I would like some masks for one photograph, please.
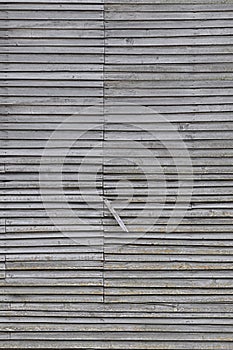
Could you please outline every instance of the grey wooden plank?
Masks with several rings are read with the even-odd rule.
[[[107,29],[136,29],[134,28],[141,29],[156,29],[156,28],[160,30],[166,28],[171,29],[175,28],[176,29],[180,29],[185,28],[183,29],[210,28],[223,28],[232,27],[232,21],[225,19],[208,19],[204,20],[198,19],[191,19],[187,20],[186,18],[182,20],[177,18],[176,20],[168,20],[170,19],[163,20],[159,19],[155,20],[146,20],[142,21],[126,20],[127,19],[121,20],[120,19],[114,20],[106,20],[107,25]],[[187,0],[185,0],[187,4]],[[212,1],[208,0],[206,1]],[[140,16],[140,11],[139,14]]]
[[[63,323],[66,317],[67,317],[68,324],[78,324],[83,322],[79,317],[82,317],[84,324],[93,322],[97,324],[101,323],[103,324],[102,316],[107,317],[106,323],[110,321],[114,324],[140,324],[143,319],[144,324],[167,324],[170,322],[178,325],[183,324],[188,324],[192,325],[199,324],[203,324],[218,325],[220,321],[225,325],[231,325],[231,313],[223,314],[225,313],[211,313],[213,314],[201,313],[198,315],[194,313],[176,313],[176,317],[172,312],[160,313],[161,312],[155,313],[151,312],[147,313],[142,312],[142,316],[138,318],[138,313],[124,313],[122,316],[115,312],[109,313],[109,318],[105,312],[96,313],[74,312],[67,312],[65,311],[51,312],[49,317],[42,311],[33,311],[24,311],[26,312],[11,310],[0,311],[1,322],[6,323],[13,319],[14,323],[22,323],[19,321],[24,321],[30,323],[36,322],[45,323],[49,321],[54,325],[58,323]]]
[[[22,3],[26,4],[28,3],[32,4],[34,3],[38,4],[42,3],[42,4],[46,3],[46,0],[11,0],[10,3],[12,4],[16,3],[14,4]],[[56,4],[76,4],[77,6],[77,1],[75,0],[50,0],[49,3]],[[103,2],[103,0],[78,0],[79,4],[90,4],[88,3],[95,4],[102,4]],[[5,1],[3,0],[1,0],[0,3],[4,3],[5,5]]]
[[[126,346],[128,350],[129,349],[145,349],[145,345],[147,349],[174,349],[174,345],[179,349],[199,349],[200,345],[200,341],[195,338],[195,342],[192,340],[181,341],[172,339],[172,341],[163,341],[163,345],[160,341],[143,341],[137,340],[136,342],[127,340],[121,341],[111,340],[103,342],[104,341],[90,340],[75,340],[75,344],[73,340],[63,340],[65,341],[57,340],[41,340],[40,345],[47,349],[54,348],[55,345],[57,349],[68,349],[72,348],[79,349],[85,348],[106,349],[110,346],[114,349],[125,349]],[[38,346],[38,340],[12,340],[8,341],[2,341],[2,348],[8,350],[9,346],[13,349],[27,349],[33,346]],[[201,343],[202,348],[210,350],[213,349],[219,350],[221,349],[228,350],[232,344],[231,340],[229,341],[216,340],[212,341],[208,340],[207,341],[203,340]]]
[[[226,332],[221,333],[217,332],[215,334],[211,333],[199,333],[191,332],[186,334],[177,332],[172,333],[166,332],[158,333],[160,332],[137,332],[133,333],[129,332],[102,332],[66,332],[62,333],[56,332],[51,333],[47,332],[39,332],[35,334],[35,339],[40,340],[44,340],[46,339],[54,341],[57,340],[74,340],[78,341],[79,340],[86,341],[87,338],[91,340],[98,341],[114,341],[118,341],[120,335],[124,337],[124,340],[133,341],[161,341],[165,338],[171,341],[176,340],[184,341],[189,340],[196,341],[194,340],[204,341],[202,340],[211,341],[232,341],[232,333]],[[11,339],[26,339],[31,340],[32,336],[30,332],[26,332],[22,334],[21,332],[15,332],[11,334]]]
[[[104,303],[100,304],[96,303],[64,303],[60,302],[54,303],[21,303],[16,301],[12,303],[12,310],[38,312],[39,310],[46,312],[46,310],[52,312],[55,308],[57,311],[72,312],[81,312],[81,314],[85,314],[89,313],[89,315],[94,314],[100,315],[101,313],[110,312],[117,313],[118,317],[121,314],[129,314],[140,315],[141,313],[144,315],[148,315],[152,313],[165,313],[170,312],[176,315],[180,312],[189,313],[193,313],[197,316],[200,312],[204,312],[209,313],[210,317],[215,313],[224,313],[226,316],[228,313],[232,313],[232,303],[212,303],[208,304],[198,303],[179,303],[175,304],[163,303],[153,303],[149,304],[137,303]],[[9,305],[5,303],[6,304],[0,304],[4,306]]]
[[[181,37],[204,36],[210,36],[215,35],[222,36],[227,35],[232,33],[232,28],[228,27],[204,28],[197,27],[191,28],[185,28],[181,29],[177,28],[170,29],[150,29],[146,30],[142,28],[140,29],[130,29],[131,22],[128,29],[119,29],[121,30],[113,29],[108,28],[112,26],[109,24],[105,32],[105,36],[108,38],[119,38],[121,37],[125,38],[127,37],[136,38],[144,37],[148,38],[153,37],[153,38],[158,37],[177,37],[175,36]],[[11,30],[9,34],[18,33],[18,31],[13,31]],[[213,5],[212,3],[211,9]]]
[[[32,29],[64,29],[103,29],[104,27],[102,19],[73,19],[72,21],[68,19],[62,19],[56,20],[45,18],[46,19],[34,20],[25,18],[23,19],[16,19],[14,20],[9,18],[7,19],[2,19],[0,22],[0,28],[5,29],[23,29],[27,28]]]
[[[5,54],[0,54],[0,62],[3,63],[11,62],[14,63],[20,63],[24,62],[33,63],[68,63],[66,64],[73,63],[88,63],[99,64],[103,63],[103,52],[100,47],[95,54],[91,54],[92,50],[88,53],[86,52],[80,53],[80,49],[74,50],[76,49],[70,50],[71,52],[67,54],[67,48],[63,49],[63,55],[54,53],[54,49],[51,48],[46,54],[43,49],[38,49],[38,53],[28,52],[23,53],[16,52],[18,53],[13,53],[9,55],[9,50],[6,50]],[[17,74],[22,76],[26,78],[27,76],[22,75],[22,72],[18,72]],[[84,76],[84,80],[88,79]],[[6,79],[6,73],[4,77]],[[79,79],[82,77],[79,75]],[[19,47],[18,51],[20,51]],[[50,55],[47,54],[50,53]],[[9,75],[8,78],[9,80]],[[16,50],[17,51],[17,47]]]
[[[93,20],[97,21],[99,20],[103,20],[103,9],[102,5],[100,9],[99,5],[97,9],[92,7],[93,11],[87,10],[80,11],[80,10],[74,11],[76,10],[70,10],[60,11],[55,9],[49,10],[44,11],[42,10],[38,11],[34,10],[27,10],[27,20],[39,20],[39,19],[48,21],[53,20],[70,20],[68,21],[77,20]],[[24,20],[25,16],[25,9],[17,10],[7,8],[9,9],[1,11],[0,20],[6,20],[6,13],[9,20]],[[49,12],[49,17],[47,16]]]
[[[233,10],[227,11],[218,11],[214,12],[208,11],[193,12],[187,11],[173,11],[169,12],[169,11],[160,12],[155,9],[151,11],[141,10],[143,11],[129,11],[129,9],[133,9],[132,5],[129,6],[131,7],[122,11],[110,11],[106,11],[105,18],[107,21],[114,20],[142,21],[155,20],[183,20],[208,20],[212,19],[216,20],[223,19],[228,20],[232,19],[233,14]],[[18,17],[13,17],[14,11],[12,11],[11,19],[14,19]],[[136,8],[140,8],[137,5]],[[122,4],[121,7],[122,9]],[[124,5],[123,8],[124,10]]]
[[[103,31],[99,29],[70,29],[60,28],[54,29],[42,28],[33,29],[23,28],[9,28],[7,32],[7,38],[22,38],[26,39],[30,38],[32,39],[47,38],[49,39],[54,38],[72,38],[76,39],[80,38],[84,40],[84,38],[87,39],[99,38],[104,37]],[[224,34],[231,34],[231,29],[227,30],[220,32],[220,33]],[[219,30],[212,31],[217,35],[219,34]],[[43,4],[44,7],[47,4]],[[206,32],[204,30],[203,34]],[[93,5],[90,6],[93,7]]]
[[[180,2],[176,1],[172,4],[170,1],[167,5],[165,1],[158,2],[150,1],[124,1],[126,2],[121,1],[107,0],[106,2],[105,11],[122,12],[192,12],[219,12],[217,11],[225,12],[232,11],[233,7],[230,2],[226,3],[215,3],[213,0],[211,4],[207,3],[203,4],[199,3],[196,4],[196,1],[191,1],[191,3],[187,2],[181,1]]]
[[[36,46],[19,46],[5,47],[5,49],[2,49],[2,55],[4,55],[4,53],[8,55],[12,55],[13,56],[19,54],[30,54],[34,55],[41,54],[43,55],[48,54],[53,54],[55,49],[54,47],[49,45],[43,46],[43,47],[39,45],[38,46],[34,45]],[[83,54],[90,55],[92,53],[97,55],[101,55],[103,52],[103,47],[99,46],[89,47],[85,45],[85,43],[84,42],[83,46],[73,47],[75,48],[68,46],[69,47],[63,46],[62,46],[57,49],[56,50],[56,54],[63,54],[68,53],[83,56]]]
[[[223,53],[222,55],[222,48],[216,49],[215,47],[212,53],[203,55],[206,51],[206,47],[202,47],[198,50],[195,48],[191,49],[185,48],[179,48],[178,54],[176,46],[167,48],[156,49],[158,56],[155,56],[155,50],[149,51],[148,54],[141,55],[140,50],[137,56],[130,47],[129,49],[123,47],[120,51],[119,47],[115,50],[118,54],[111,48],[107,51],[106,60],[106,64],[123,64],[121,63],[130,64],[148,64],[201,64],[208,63],[212,64],[217,63],[231,63],[231,54]],[[211,50],[208,46],[208,52]],[[146,49],[143,49],[145,53]]]
[[[62,12],[71,11],[103,11],[104,7],[103,3],[100,2],[102,1],[96,1],[96,4],[93,0],[89,5],[88,2],[78,3],[68,3],[64,1],[63,3],[59,2],[53,2],[52,5],[48,2],[35,2],[31,1],[33,2],[27,2],[18,4],[17,2],[10,2],[7,4],[0,3],[0,10],[3,11],[8,11],[10,12],[18,10],[19,11],[31,11],[29,10],[37,11],[41,11],[43,14],[43,11],[64,11]]]
[[[226,279],[224,278],[215,280],[211,278],[177,278],[158,278],[154,278],[148,279],[144,278],[138,279],[118,279],[110,278],[106,279],[105,284],[106,288],[118,288],[118,293],[122,290],[120,289],[125,287],[130,288],[136,292],[138,288],[143,288],[145,292],[151,288],[164,288],[164,291],[166,291],[166,287],[169,288],[174,288],[174,290],[179,290],[179,288],[190,289],[194,288],[198,288],[203,289],[203,293],[206,288],[213,288],[208,290],[208,294],[215,294],[215,290],[219,288],[225,289],[223,294],[227,293],[227,289],[232,286],[232,279]]]
[[[198,45],[196,46],[208,45],[206,46],[217,45],[232,45],[233,41],[230,35],[219,36],[211,35],[212,36],[206,37],[195,36],[194,38],[190,37],[185,37],[183,36],[175,38],[171,37],[161,38],[160,37],[156,38],[153,37],[149,38],[140,38],[130,37],[130,39],[124,38],[117,38],[115,37],[106,39],[108,47],[114,46],[118,46],[137,47],[154,47],[159,46],[160,48],[164,46],[186,46],[188,45],[193,46]],[[96,42],[92,39],[93,40],[89,40],[88,39],[89,43]],[[79,40],[77,39],[77,45],[79,44]],[[24,43],[24,41],[22,40],[18,42]],[[38,44],[41,42],[38,40]],[[66,43],[69,43],[68,39]],[[51,41],[51,45],[54,43]],[[97,39],[96,43],[98,43]],[[0,43],[1,46],[1,40]],[[145,52],[146,54],[146,49]],[[14,44],[14,40],[13,41]]]
[[[187,0],[175,0],[171,3],[166,0],[120,0],[106,0],[106,4],[121,4],[126,5],[124,4],[131,5],[138,4],[138,5],[142,4],[165,5],[169,6],[169,7],[176,4],[179,5],[185,5],[190,6],[190,4],[194,4],[203,5],[203,2],[200,0],[192,0],[188,3]],[[206,0],[205,3],[207,5],[211,4],[211,5],[215,4],[223,6],[222,8],[226,5],[230,5],[232,4],[231,0]],[[23,0],[13,0],[17,2]],[[38,0],[32,0],[32,2],[33,2]],[[63,0],[59,0],[59,2],[61,1]],[[28,0],[26,1],[31,1],[29,0]]]
[[[86,325],[74,324],[46,324],[48,325],[40,324],[21,324],[14,323],[10,324],[5,324],[0,327],[1,332],[7,331],[14,332],[23,332],[21,331],[30,332],[51,332],[50,334],[54,332],[58,332],[62,333],[65,332],[64,337],[66,337],[65,333],[74,332],[90,332],[90,339],[91,337],[91,332],[133,332],[138,335],[140,331],[142,335],[145,330],[145,326],[136,324],[132,325],[124,324],[125,325],[113,324],[90,324]],[[215,332],[222,333],[231,333],[232,330],[231,325],[218,326],[218,325],[209,326],[201,324],[199,325],[168,325],[164,324],[158,325],[159,324],[153,325],[147,324],[147,328],[146,332],[150,333],[151,332],[183,332],[184,334],[201,332],[204,336],[207,332],[211,334]]]

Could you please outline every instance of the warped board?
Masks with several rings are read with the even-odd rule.
[[[133,0],[9,0],[0,2],[0,68],[1,121],[0,140],[0,233],[0,349],[187,349],[233,349],[233,189],[233,0]],[[167,225],[171,217],[178,225],[170,232]]]

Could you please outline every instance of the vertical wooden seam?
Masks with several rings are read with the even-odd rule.
[[[102,172],[103,200],[103,303],[105,303],[105,237],[104,220],[104,216],[105,206],[104,202],[105,188],[104,169],[104,152],[105,132],[105,64],[106,44],[106,35],[105,16],[105,0],[103,0],[103,36],[104,34],[103,43],[103,92],[103,157]]]

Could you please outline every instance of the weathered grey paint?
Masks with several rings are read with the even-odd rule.
[[[174,0],[170,2],[163,0],[13,0],[0,3],[1,54],[1,120],[0,213],[1,250],[0,261],[0,349],[7,349],[192,349],[233,349],[233,242],[232,237],[233,197],[232,189],[233,125],[233,54],[233,0]],[[85,232],[85,225],[77,226],[71,218],[60,218],[60,224],[70,235],[66,238],[54,225],[46,213],[40,196],[38,171],[43,148],[51,132],[65,118],[87,106],[112,102],[132,103],[147,107],[166,116],[167,120],[177,127],[186,142],[193,162],[194,182],[193,197],[186,215],[175,232],[166,234],[165,226],[176,198],[176,170],[172,161],[158,142],[137,131],[134,136],[156,152],[168,181],[167,205],[153,230],[137,240],[128,242],[116,221],[102,203],[96,203],[96,209],[90,208],[83,200],[77,185],[77,165],[96,140],[113,142],[123,132],[121,124],[115,125],[107,115],[102,129],[91,131],[72,151],[65,167],[65,181],[68,198],[79,215],[91,221],[94,230]],[[156,177],[157,183],[150,198],[150,208],[131,225],[130,220],[143,205],[142,197],[145,192],[145,178],[125,164],[112,164],[102,158],[101,148],[96,160],[104,166],[96,179],[99,190],[110,201],[116,194],[116,180],[132,180],[138,195],[121,217],[132,234],[145,228],[158,213],[161,177],[148,159],[147,166],[152,180]],[[85,131],[96,118],[90,115],[77,123]],[[85,183],[87,194],[93,195],[88,180],[93,168],[91,157]],[[56,173],[56,164],[60,154],[59,148],[50,165],[50,171]],[[128,184],[122,181],[118,190],[127,196],[129,192]],[[69,130],[59,147],[65,147],[67,134],[71,138],[75,131]],[[126,143],[120,142],[127,156],[131,152]],[[78,243],[69,237],[84,233]],[[57,187],[55,179],[44,186]],[[51,195],[51,200],[59,205],[59,198]],[[184,182],[189,180],[184,171]],[[116,121],[121,122],[119,114]]]

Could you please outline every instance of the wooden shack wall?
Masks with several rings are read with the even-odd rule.
[[[232,212],[233,86],[233,1],[213,0],[133,0],[9,0],[0,2],[1,59],[1,157],[0,178],[1,191],[0,320],[0,349],[7,349],[173,349],[233,349],[233,281]],[[161,114],[179,131],[190,153],[194,172],[193,195],[186,215],[175,232],[166,234],[164,227],[168,214],[164,214],[151,232],[128,244],[120,245],[125,240],[115,221],[97,199],[97,208],[92,208],[82,200],[77,175],[77,166],[88,151],[98,140],[100,150],[96,158],[100,165],[97,181],[98,191],[110,199],[115,197],[116,170],[108,164],[103,166],[101,148],[104,140],[113,141],[122,130],[103,121],[103,128],[91,129],[95,122],[92,114],[82,115],[82,108],[105,103],[137,104]],[[76,114],[80,130],[90,129],[78,145],[73,147],[65,168],[65,185],[67,197],[74,211],[84,219],[84,225],[77,225],[69,218],[60,216],[61,232],[47,215],[40,195],[39,172],[40,159],[51,132],[67,117]],[[160,152],[160,162],[166,176],[169,189],[167,202],[171,207],[175,200],[173,191],[177,184],[174,165]],[[146,227],[155,213],[159,189],[155,188],[150,210],[137,218],[137,230]],[[50,178],[44,188],[56,188],[56,165],[62,143],[48,167]],[[90,163],[83,186],[94,203],[96,194],[88,182],[92,169]],[[134,178],[139,195],[143,189],[143,184],[123,167],[124,180]],[[122,216],[129,228],[131,216],[136,216],[133,206]],[[70,127],[60,139],[65,141],[74,131]],[[51,202],[57,203],[59,216],[59,199],[53,191]],[[122,190],[128,195],[127,188],[122,183]],[[93,225],[87,230],[86,219]]]

